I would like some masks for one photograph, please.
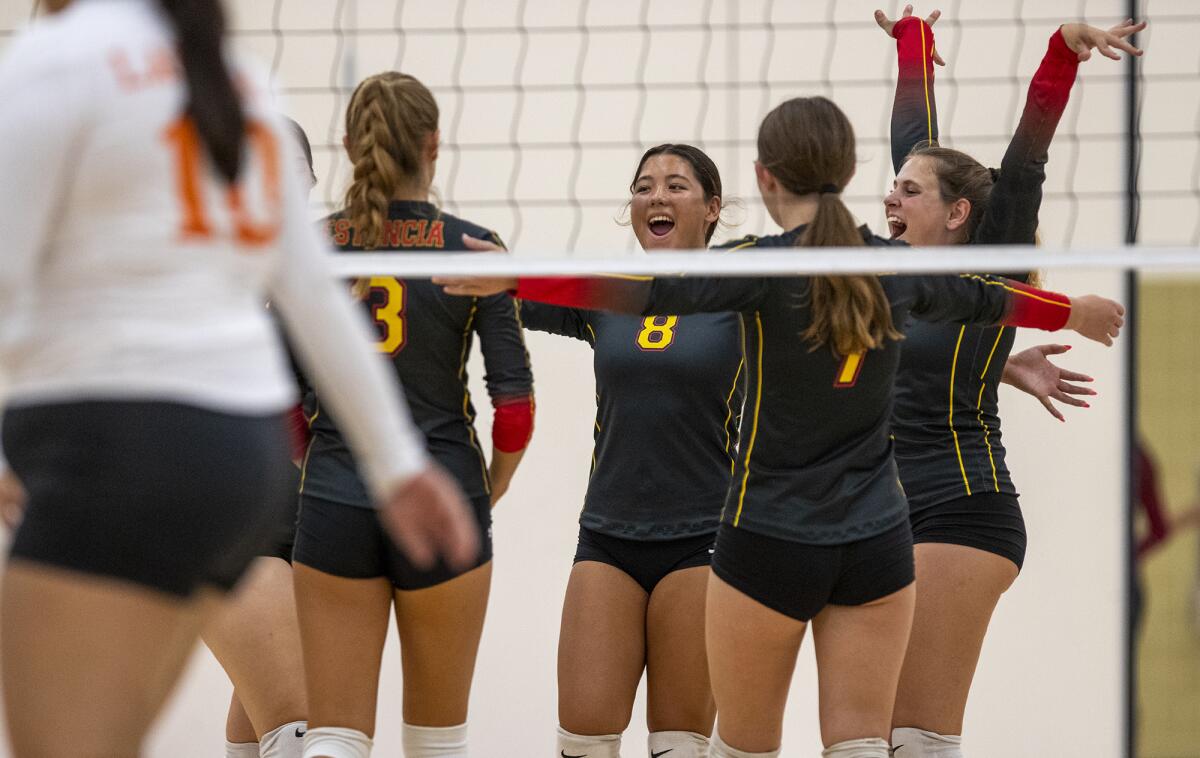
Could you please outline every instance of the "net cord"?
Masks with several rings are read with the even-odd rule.
[[[331,255],[331,268],[338,278],[378,276],[408,277],[455,276],[481,276],[494,277],[611,275],[634,276],[664,276],[697,275],[726,277],[880,273],[1008,272],[1026,270],[1136,269],[1141,271],[1182,270],[1200,271],[1200,249],[1189,247],[1098,247],[1080,251],[1022,246],[986,246],[964,251],[962,247],[920,248],[828,248],[808,251],[731,253],[705,250],[672,251],[667,254],[606,256],[598,252],[563,257],[562,251],[524,251],[519,255],[496,253],[365,253]]]

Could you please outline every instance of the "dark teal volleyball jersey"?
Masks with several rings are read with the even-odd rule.
[[[715,531],[733,471],[744,382],[740,317],[734,313],[652,316],[633,316],[522,302],[520,310],[524,327],[583,340],[593,347],[597,410],[592,468],[580,521],[583,527],[613,536],[638,540],[657,540],[687,537]]]
[[[515,304],[508,295],[479,298],[449,296],[428,280],[373,277],[364,282],[368,290],[363,301],[377,332],[377,350],[389,360],[402,386],[414,420],[424,436],[430,455],[456,478],[469,499],[485,495],[489,490],[486,459],[474,428],[475,411],[468,388],[467,363],[475,334],[480,337],[488,393],[495,402],[532,397],[532,375]],[[310,388],[303,400],[313,436],[304,463],[301,493],[348,505],[370,507],[371,503],[335,420]],[[381,245],[374,252],[463,252],[462,234],[498,242],[494,233],[449,214],[426,202],[391,202]],[[342,254],[364,252],[351,223],[340,213],[327,218],[328,234]]]
[[[676,277],[644,279],[598,277],[585,279],[522,279],[517,294],[527,299],[585,308],[651,315],[736,311],[744,322],[747,387],[738,455],[722,518],[731,526],[807,544],[844,544],[880,534],[907,519],[908,504],[900,484],[890,439],[893,383],[900,357],[900,341],[889,340],[878,350],[840,357],[827,347],[809,348],[801,334],[811,323],[809,277]],[[895,324],[904,323],[910,314],[922,320],[984,324],[1008,322],[1060,328],[1070,309],[1055,293],[1029,292],[1017,282],[975,275],[941,276],[880,276],[880,281],[890,303]],[[793,247],[802,227],[780,235],[742,240],[728,245],[735,248]],[[864,244],[875,246],[895,244],[863,229]],[[1026,317],[1028,308],[1053,310],[1053,318],[1043,312]]]
[[[904,326],[905,335],[896,385],[894,427],[897,465],[912,508],[917,510],[957,498],[985,492],[1018,495],[1006,465],[998,403],[998,387],[1014,341],[1015,329],[927,323],[913,320]],[[1029,88],[1025,109],[1003,161],[972,244],[1034,244],[1050,142],[1067,103],[1079,61],[1056,30]],[[914,146],[938,138],[932,57],[933,30],[919,18],[909,17],[896,25],[899,73],[892,117],[892,155],[897,173]],[[1028,274],[1004,274],[1025,282]]]

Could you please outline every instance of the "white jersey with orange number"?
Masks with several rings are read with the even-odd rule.
[[[0,65],[0,365],[6,375],[9,406],[92,399],[163,400],[247,415],[278,413],[294,402],[295,388],[277,332],[262,304],[269,296],[285,320],[304,367],[338,416],[376,492],[425,466],[424,448],[385,366],[371,352],[366,324],[327,273],[323,243],[308,220],[299,178],[281,146],[290,137],[274,114],[263,84],[240,68],[236,76],[249,126],[241,174],[233,189],[220,180],[185,109],[187,94],[168,24],[149,0],[89,0],[38,21],[14,40]]]

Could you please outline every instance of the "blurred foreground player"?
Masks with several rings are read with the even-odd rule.
[[[457,566],[473,561],[479,540],[454,483],[428,461],[393,381],[371,353],[364,324],[324,269],[321,243],[308,221],[294,171],[282,157],[281,141],[291,139],[269,108],[252,72],[238,70],[238,89],[222,59],[223,19],[217,0],[145,2],[50,0],[52,14],[15,39],[0,68],[0,213],[0,366],[9,382],[3,428],[4,450],[29,499],[5,566],[0,604],[0,659],[8,730],[17,758],[134,756],[202,629],[261,546],[289,498],[289,451],[283,417],[295,395],[283,351],[262,302],[270,298],[288,324],[302,361],[342,419],[387,520],[416,563],[427,565],[443,550]]]
[[[228,607],[205,627],[202,638],[229,674],[235,687],[228,709],[225,740],[225,758],[301,758],[306,727],[306,706],[301,648],[295,607],[291,561],[296,526],[297,498],[293,496],[272,530],[268,543],[228,601]],[[283,151],[297,167],[306,196],[316,182],[309,139],[297,122],[284,118],[289,137]],[[291,491],[299,487],[299,464],[307,444],[307,427],[302,411],[297,405],[289,415],[293,462]]]

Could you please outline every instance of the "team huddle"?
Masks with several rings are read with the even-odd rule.
[[[449,214],[430,201],[440,142],[438,102],[415,77],[391,71],[362,80],[347,105],[344,143],[354,172],[341,209],[315,227],[306,216],[305,191],[317,181],[304,131],[275,113],[261,75],[223,56],[224,21],[218,0],[48,0],[50,13],[16,39],[0,67],[0,372],[4,377],[0,512],[14,533],[0,596],[0,655],[9,737],[16,756],[136,756],[197,638],[203,638],[235,685],[226,728],[226,758],[368,758],[374,734],[382,649],[394,613],[403,657],[403,753],[410,758],[467,757],[468,703],[491,581],[493,508],[508,490],[534,432],[534,375],[523,337],[526,328],[583,341],[593,349],[596,391],[595,445],[558,640],[558,758],[617,758],[644,673],[650,758],[748,758],[780,755],[787,695],[803,636],[811,625],[819,674],[820,735],[827,758],[961,756],[966,699],[994,607],[1021,570],[1027,542],[1016,486],[1005,462],[997,386],[1006,381],[1057,413],[1052,401],[1083,406],[1088,378],[1053,365],[1054,345],[1012,354],[1016,327],[1070,331],[1110,346],[1123,325],[1124,308],[1100,295],[1069,296],[1040,288],[1036,273],[755,277],[413,278],[370,276],[345,285],[332,279],[323,252],[502,251],[497,233]],[[1113,59],[1145,25],[1130,20],[1107,31],[1069,22],[1053,32],[999,170],[938,144],[933,24],[905,10],[901,19],[875,18],[897,47],[898,77],[890,131],[895,183],[885,198],[886,238],[855,221],[840,197],[856,169],[855,129],[827,97],[792,97],[768,112],[759,125],[755,171],[762,202],[779,231],[720,244],[731,256],[787,248],[1035,244],[1049,149],[1081,62],[1095,49]],[[699,147],[674,142],[649,148],[633,166],[628,214],[639,245],[652,256],[708,247],[725,209],[720,169]],[[465,366],[478,335],[493,412],[491,455],[476,434]]]

